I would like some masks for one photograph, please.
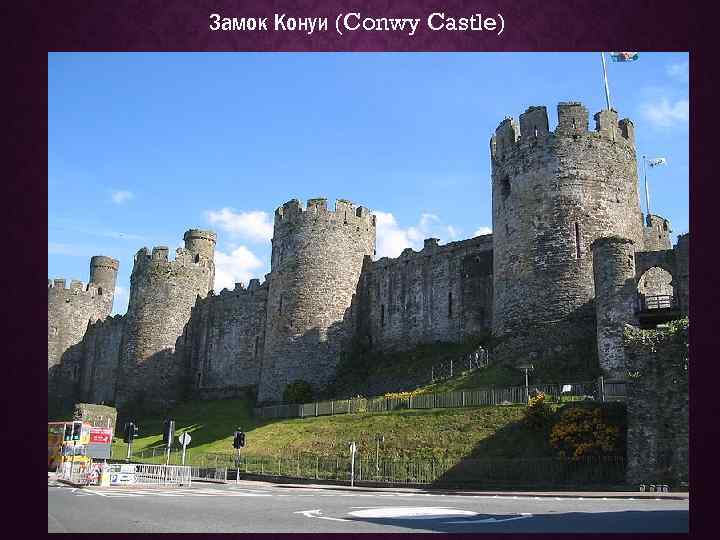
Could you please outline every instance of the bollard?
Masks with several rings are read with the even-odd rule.
[[[656,491],[656,485],[652,484],[649,487],[649,491],[654,492]]]
[[[644,492],[646,491],[646,487],[645,484],[640,484],[640,492]]]

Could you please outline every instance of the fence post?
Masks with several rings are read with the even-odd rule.
[[[462,399],[462,407],[465,407],[466,405],[465,395],[465,391],[461,391]]]
[[[331,400],[331,415],[334,415],[334,402],[335,401]]]
[[[453,360],[451,357],[450,362],[450,378],[454,377],[453,376]]]
[[[315,415],[317,418],[318,414],[318,404],[319,403],[315,402]]]
[[[318,477],[319,459],[319,458],[320,457],[316,455],[315,473],[315,478],[317,481]]]

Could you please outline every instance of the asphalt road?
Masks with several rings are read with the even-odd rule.
[[[193,483],[189,488],[75,488],[52,482],[48,483],[48,532],[262,532],[271,533],[318,532],[328,533],[383,532],[688,532],[689,501],[665,499],[515,496],[511,495],[445,494],[385,489],[378,491],[302,487],[258,482],[245,481],[238,484]]]

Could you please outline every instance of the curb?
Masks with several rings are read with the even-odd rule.
[[[468,496],[503,497],[543,498],[554,498],[575,499],[579,498],[592,499],[640,499],[653,500],[657,499],[670,500],[689,500],[689,492],[678,492],[674,493],[664,492],[566,492],[496,491],[477,491],[441,489],[428,490],[419,488],[351,486],[337,485],[284,483],[273,480],[260,480],[247,478],[247,480],[265,483],[272,483],[285,487],[303,489],[319,489],[331,491],[370,492],[382,493],[391,492],[403,492],[415,494],[428,494]],[[227,481],[228,485],[236,481]]]

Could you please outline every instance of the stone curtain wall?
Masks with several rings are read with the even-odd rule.
[[[191,395],[197,397],[233,395],[234,389],[258,385],[263,354],[267,295],[267,284],[260,285],[259,280],[252,279],[247,289],[238,283],[233,291],[225,289],[218,295],[209,295],[195,304],[184,332],[182,349],[185,363],[189,370],[192,383]]]
[[[342,322],[347,316],[359,279],[365,256],[373,256],[375,245],[375,217],[366,209],[344,200],[337,200],[334,211],[328,210],[326,199],[310,199],[305,210],[297,200],[291,200],[276,210],[272,246],[271,272],[268,277],[268,295],[265,340],[265,350],[258,396],[259,401],[279,401],[287,384],[298,379],[304,380],[319,390],[331,379],[339,359],[340,352],[349,338],[347,325]]]
[[[79,398],[84,401],[91,403],[106,404],[114,403],[121,341],[125,326],[125,316],[115,315],[89,325],[82,342],[82,362]]]
[[[493,212],[494,308],[493,332],[499,341],[493,357],[504,362],[532,361],[537,368],[570,367],[573,362],[596,366],[593,269],[590,245],[599,236],[618,236],[632,240],[639,247],[643,241],[643,226],[639,200],[633,124],[627,119],[619,121],[615,111],[602,111],[595,115],[596,130],[588,131],[588,111],[580,103],[558,104],[558,125],[554,132],[549,131],[545,107],[532,107],[520,116],[519,124],[513,119],[504,119],[491,139]]]
[[[119,265],[118,261],[105,256],[96,256],[91,259],[90,270],[90,281],[86,287],[79,280],[72,280],[68,289],[64,279],[56,279],[48,282],[48,396],[50,409],[72,405],[79,385],[82,356],[80,343],[86,331],[89,322],[103,319],[111,313],[117,272]]]
[[[422,343],[443,342],[459,342],[468,337],[474,337],[490,330],[492,318],[492,234],[439,246],[436,239],[427,239],[422,251],[416,252],[408,248],[396,259],[383,258],[375,262],[368,261],[361,277],[357,295],[357,336],[374,350],[387,351],[408,349]]]
[[[688,319],[671,322],[667,327],[654,330],[642,330],[632,327],[626,327],[624,344],[626,353],[628,434],[627,441],[627,481],[632,484],[668,483],[676,489],[688,481],[689,407],[688,386]]]
[[[198,297],[205,297],[212,288],[214,279],[214,263],[213,258],[216,239],[215,232],[194,230],[185,232],[185,248],[178,248],[175,261],[168,260],[168,247],[156,247],[149,253],[147,248],[140,249],[136,255],[131,279],[130,299],[121,346],[119,372],[115,403],[120,408],[129,405],[148,410],[162,410],[174,404],[182,394],[186,372],[182,357],[174,354],[177,341],[190,317],[191,309]]]

